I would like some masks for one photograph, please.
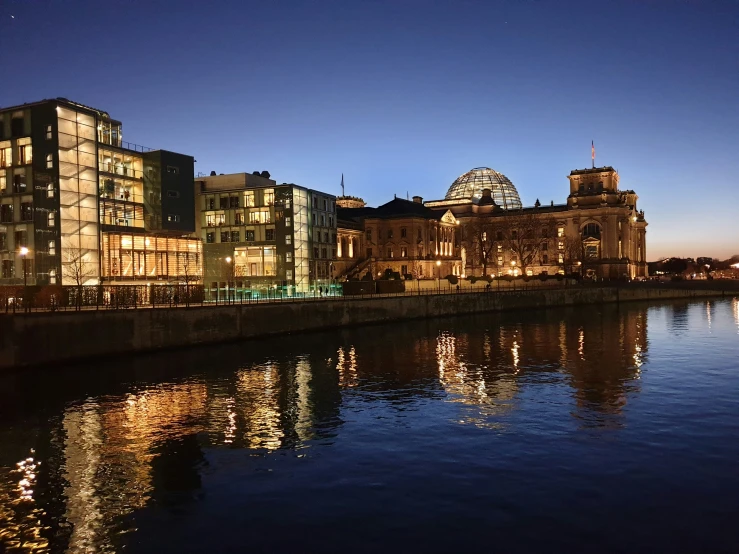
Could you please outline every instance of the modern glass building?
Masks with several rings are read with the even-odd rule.
[[[336,235],[335,196],[285,183],[278,185],[267,172],[244,173],[217,175],[213,172],[210,176],[200,176],[195,179],[195,189],[197,213],[195,234],[202,239],[204,252],[204,282],[210,299],[263,297],[278,292],[282,294],[307,293],[330,285],[332,264],[336,257]]]
[[[26,281],[30,284],[95,284],[105,281],[127,282],[196,280],[201,272],[201,249],[199,241],[187,236],[194,231],[194,200],[192,186],[194,160],[191,156],[142,147],[122,140],[122,125],[103,111],[65,99],[59,98],[0,109],[0,285]]]

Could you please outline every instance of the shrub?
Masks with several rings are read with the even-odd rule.
[[[555,277],[557,281],[562,281],[564,279],[564,275],[560,274],[562,273],[557,273]]]
[[[546,281],[548,277],[549,276],[545,273],[543,272],[539,274],[538,277],[540,281]]]
[[[446,278],[451,285],[456,285],[458,282],[458,277],[455,275],[450,275],[452,274],[448,275],[447,274]]]
[[[475,276],[470,276],[469,279],[470,283],[473,284],[477,282],[478,278]]]

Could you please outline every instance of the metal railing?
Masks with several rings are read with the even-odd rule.
[[[604,288],[666,290],[671,289],[720,291],[733,295],[739,295],[739,280],[718,280],[699,282],[692,281],[672,283],[607,281],[591,282],[576,282],[551,279],[543,282],[529,281],[498,281],[483,285],[472,286],[468,283],[453,285],[444,279],[433,288],[414,287],[409,280],[409,289],[401,292],[367,292],[343,296],[340,289],[333,289],[328,293],[289,293],[280,289],[261,291],[252,290],[219,289],[217,299],[206,299],[206,293],[212,293],[200,285],[120,285],[66,286],[52,285],[43,287],[18,285],[0,286],[0,313],[19,314],[43,312],[96,311],[113,311],[129,309],[176,309],[201,306],[261,305],[279,303],[326,302],[341,300],[370,300],[380,298],[396,298],[416,296],[444,296],[492,294],[509,295],[539,291]]]

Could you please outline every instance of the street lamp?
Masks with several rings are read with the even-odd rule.
[[[230,303],[230,289],[232,269],[232,258],[228,255],[225,259],[225,260],[228,265],[227,283],[226,290],[227,299]]]
[[[24,282],[24,291],[23,295],[24,305],[25,311],[28,311],[29,306],[28,302],[27,293],[27,256],[29,252],[28,248],[24,246],[20,248],[20,255],[22,259],[23,272]]]
[[[437,291],[440,292],[440,272],[441,260],[437,260],[436,262],[437,270]]]

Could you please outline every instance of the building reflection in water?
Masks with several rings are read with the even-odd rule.
[[[440,382],[452,401],[474,407],[474,416],[467,417],[465,422],[486,427],[501,427],[506,419],[499,417],[509,411],[520,389],[542,381],[565,382],[571,387],[575,405],[573,413],[582,426],[622,426],[622,409],[629,393],[638,390],[638,381],[647,351],[646,310],[619,311],[617,307],[604,307],[602,311],[573,310],[570,317],[548,321],[552,314],[542,314],[539,320],[522,324],[506,322],[506,318],[489,318],[484,335],[478,331],[438,334],[436,352]]]
[[[13,465],[22,456],[23,461],[8,470],[0,457],[0,550],[32,551],[105,552],[120,550],[120,539],[135,528],[135,513],[153,500],[162,505],[191,502],[202,488],[201,474],[212,449],[248,449],[263,457],[279,449],[304,449],[320,441],[334,441],[342,424],[342,402],[360,410],[362,403],[400,410],[415,402],[447,401],[458,410],[454,417],[461,423],[492,429],[503,429],[526,392],[545,404],[551,386],[568,389],[579,426],[619,425],[628,393],[638,390],[638,378],[647,353],[646,311],[605,306],[601,309],[481,316],[340,333],[305,339],[278,357],[255,353],[253,345],[222,351],[216,349],[190,354],[182,362],[182,374],[131,385],[103,383],[98,394],[77,391],[50,417],[36,452],[28,455],[30,444],[14,451]],[[0,447],[20,441],[0,434]],[[735,299],[732,309],[739,328],[739,305]]]
[[[737,332],[739,335],[739,297],[732,299],[732,307],[734,319],[737,328]]]

